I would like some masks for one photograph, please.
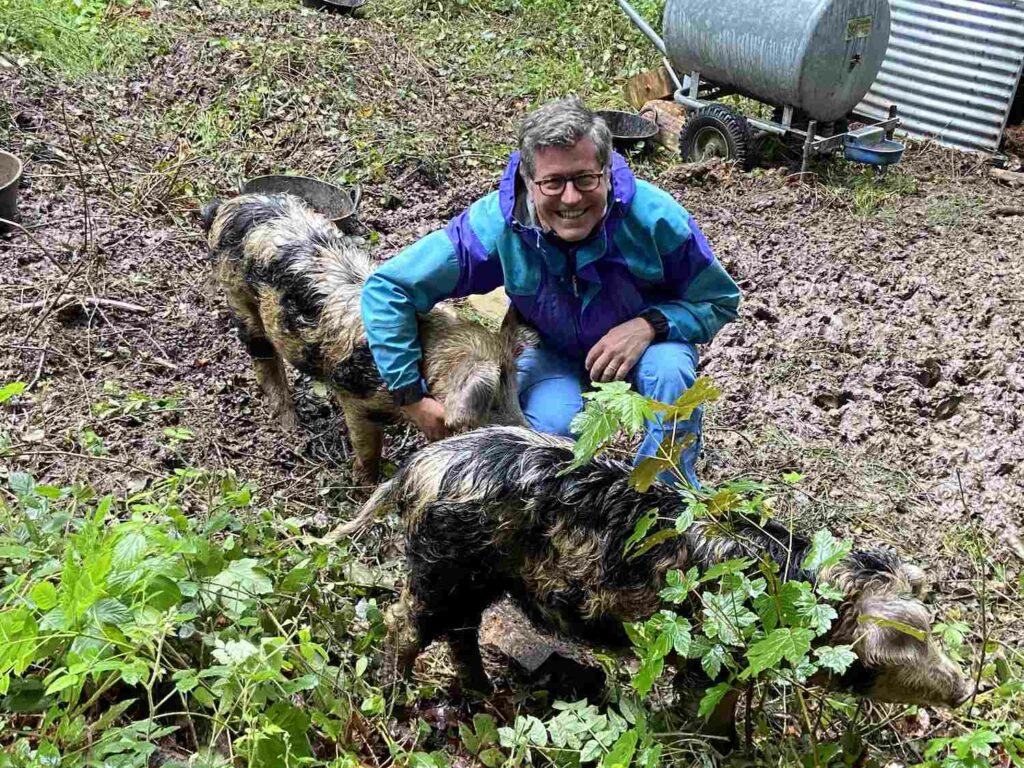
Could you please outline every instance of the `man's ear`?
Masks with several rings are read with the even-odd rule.
[[[500,369],[498,363],[493,361],[468,361],[452,374],[452,380],[458,382],[458,386],[449,391],[445,398],[445,421],[448,428],[454,431],[479,427],[489,422],[489,416],[500,381]]]

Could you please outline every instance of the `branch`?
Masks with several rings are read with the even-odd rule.
[[[59,311],[77,303],[84,306],[103,307],[119,310],[131,313],[148,315],[152,313],[152,309],[135,304],[114,299],[92,296],[78,298],[66,295],[62,295],[51,304]],[[39,311],[48,305],[47,301],[42,300],[15,305],[8,310],[6,314],[19,314]]]

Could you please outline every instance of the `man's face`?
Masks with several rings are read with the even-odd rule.
[[[529,192],[541,224],[566,241],[578,241],[587,237],[602,219],[607,202],[608,180],[598,160],[596,145],[588,138],[584,138],[569,148],[551,147],[538,150],[535,155],[535,177],[528,184]],[[574,182],[566,182],[560,194],[548,195],[542,183],[554,179],[570,179],[584,174],[601,174],[596,186],[588,191],[580,191]],[[580,179],[581,186],[587,187],[589,182],[594,184],[594,179]]]

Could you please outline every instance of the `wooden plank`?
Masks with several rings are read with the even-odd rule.
[[[647,102],[656,99],[663,99],[672,97],[674,90],[674,86],[666,69],[662,66],[655,69],[636,75],[625,84],[623,91],[625,98],[633,107],[638,109]]]

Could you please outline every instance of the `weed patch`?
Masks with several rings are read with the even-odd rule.
[[[109,3],[98,0],[0,0],[0,48],[14,52],[21,61],[34,63],[73,79],[97,70],[119,75],[142,58],[146,46],[153,37],[152,28],[144,21],[150,11],[149,3],[130,0]]]

